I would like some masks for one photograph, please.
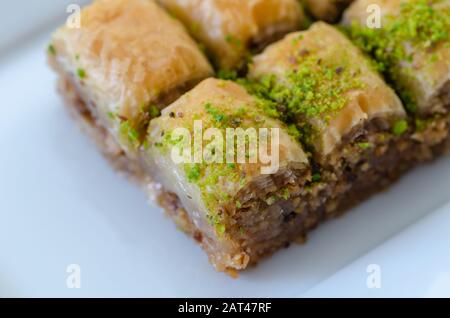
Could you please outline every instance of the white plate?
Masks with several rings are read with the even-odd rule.
[[[47,67],[44,54],[51,31],[57,24],[45,27],[46,10],[40,18],[26,22],[32,33],[21,31],[22,46],[18,46],[7,40],[0,44],[7,48],[0,57],[0,150],[0,296],[177,296],[278,297],[305,296],[448,296],[450,283],[448,245],[450,238],[450,206],[445,204],[450,200],[450,158],[444,158],[433,164],[415,170],[388,191],[375,197],[342,218],[325,224],[312,234],[307,245],[297,246],[281,251],[235,280],[213,270],[204,254],[194,242],[178,231],[154,204],[148,204],[145,196],[138,188],[114,173],[87,138],[81,134],[67,114],[55,90],[55,76]],[[366,267],[371,264],[377,264],[381,270],[381,289],[368,289]],[[81,289],[67,288],[67,266],[77,263],[81,269]],[[12,7],[1,14],[20,14]],[[9,6],[16,6],[34,2],[21,0]],[[59,0],[47,0],[38,3],[54,4]],[[64,6],[60,6],[60,17],[64,15]],[[24,37],[25,33],[41,35]],[[14,32],[14,23],[9,29]]]

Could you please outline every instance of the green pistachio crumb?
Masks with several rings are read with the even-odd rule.
[[[239,39],[238,39],[231,35],[227,35],[225,38],[226,42],[231,44],[239,48],[242,47],[242,41]]]
[[[56,50],[53,44],[49,44],[48,47],[48,52],[52,55],[56,55]]]
[[[80,68],[77,69],[77,74],[80,79],[82,79],[86,78],[86,71],[84,69]]]
[[[373,145],[371,143],[367,142],[361,142],[356,144],[358,145],[357,146],[362,149],[365,150],[371,148]]]
[[[120,125],[120,135],[127,139],[133,146],[137,147],[139,144],[139,135],[138,131],[134,128],[132,126],[128,120],[127,121],[123,121]]]
[[[225,233],[226,229],[225,225],[220,223],[218,224],[216,224],[215,227],[216,230],[219,235],[223,235]]]
[[[148,150],[150,145],[150,144],[148,140],[149,139],[145,139],[142,145],[144,149],[144,150]]]
[[[298,44],[303,38],[304,37],[303,34],[301,34],[295,37],[294,38],[292,41],[292,45],[294,46],[298,45]]]
[[[430,120],[417,118],[415,120],[415,129],[417,132],[421,132],[425,131],[430,122]]]
[[[116,115],[112,112],[108,112],[107,115],[110,120],[112,120],[116,119]]]
[[[189,182],[191,183],[195,183],[196,182],[200,179],[201,173],[200,165],[198,164],[192,164],[194,165],[187,164],[189,165],[185,165],[185,172]]]
[[[334,115],[347,105],[348,101],[347,92],[353,90],[363,88],[364,84],[352,73],[353,68],[348,65],[351,61],[342,61],[338,64],[333,60],[317,63],[318,58],[316,52],[301,53],[305,51],[299,50],[293,60],[293,68],[285,73],[281,82],[275,75],[269,74],[261,77],[256,80],[241,81],[249,92],[261,100],[261,105],[267,116],[281,119],[288,124],[288,131],[290,135],[299,140],[308,148],[313,148],[317,137],[317,129],[310,124],[312,120],[320,120],[327,125]]]
[[[160,114],[160,109],[156,106],[152,105],[149,110],[149,114],[151,118],[155,118],[159,116],[160,116],[161,112]]]
[[[222,69],[217,72],[217,76],[219,79],[228,80],[235,80],[238,78],[238,74],[236,70],[228,70]]]
[[[290,124],[289,126],[288,124],[288,129],[287,131],[289,135],[293,137],[293,138],[297,140],[300,139],[301,135],[301,133],[295,124]]]
[[[394,135],[399,136],[403,135],[408,129],[408,122],[405,120],[398,120],[394,125],[392,131]]]
[[[321,180],[321,174],[319,173],[314,173],[312,176],[312,182],[315,183],[320,182]]]
[[[208,114],[212,116],[214,120],[218,123],[224,122],[228,118],[227,115],[226,115],[217,108],[213,107],[211,103],[206,103],[204,106]]]
[[[282,197],[284,200],[288,200],[290,197],[289,189],[288,188],[284,188],[282,191]]]

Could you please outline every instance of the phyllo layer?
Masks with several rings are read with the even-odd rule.
[[[163,5],[189,28],[194,37],[204,45],[218,68],[225,70],[232,70],[242,66],[249,54],[249,49],[261,46],[274,39],[279,38],[285,33],[299,29],[305,18],[301,7],[297,0],[251,0],[247,1],[235,0],[159,0]]]
[[[427,115],[446,112],[450,102],[450,0],[357,0],[345,13],[343,22],[349,29],[350,34],[355,43],[374,58],[378,63],[379,69],[385,73],[388,80],[393,83],[402,98],[407,109],[420,115]],[[377,21],[376,17],[378,10],[374,11],[377,5],[380,10],[381,20]],[[382,22],[377,27],[377,22]]]
[[[219,269],[231,268],[242,269],[262,255],[278,248],[290,240],[286,237],[293,232],[282,232],[286,216],[297,212],[301,214],[307,201],[298,199],[308,193],[304,185],[310,181],[308,161],[300,145],[288,132],[284,124],[268,116],[259,101],[248,94],[244,88],[232,82],[208,78],[163,111],[162,116],[150,122],[146,155],[147,167],[166,191],[176,194],[199,234],[195,235],[207,251],[213,264]],[[175,159],[174,152],[183,158]]]
[[[279,117],[296,125],[298,132],[298,136],[321,163],[333,164],[345,154],[342,148],[347,144],[354,146],[352,152],[356,153],[373,148],[372,142],[385,142],[376,140],[369,140],[372,132],[393,132],[401,135],[407,128],[404,119],[406,115],[399,98],[385,83],[362,53],[337,29],[322,22],[317,22],[308,31],[289,34],[286,38],[270,46],[261,54],[255,57],[249,73],[250,82],[248,86],[252,92],[271,101]]]
[[[52,64],[74,89],[98,124],[106,128],[119,144],[131,154],[141,142],[150,118],[159,114],[159,110],[174,100],[192,86],[213,73],[212,68],[206,58],[181,24],[171,17],[152,0],[98,0],[81,11],[80,26],[67,25],[59,29],[53,36],[49,51]]]

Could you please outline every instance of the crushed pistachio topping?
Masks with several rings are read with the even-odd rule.
[[[224,69],[221,68],[225,67],[219,61],[214,58],[215,64],[219,70],[219,78],[226,79],[236,79],[234,70],[244,70],[248,64],[252,59],[252,55],[249,48],[247,47],[247,43],[245,43],[240,39],[232,35],[225,35],[225,41],[230,44],[229,48],[230,52],[228,52],[234,56],[234,64],[230,65]]]
[[[403,119],[404,120],[399,120],[393,124],[392,133],[397,136],[400,136],[407,132],[409,126],[407,121]]]
[[[418,117],[414,118],[414,132],[421,133],[425,131],[430,128],[432,128],[436,125],[439,125],[440,122],[448,120],[446,118],[446,114],[441,113],[437,113],[432,115],[425,118],[422,118]]]
[[[135,147],[138,147],[140,143],[139,140],[139,134],[138,132],[128,120],[126,120],[120,123],[119,134],[132,145]]]
[[[213,119],[216,123],[217,124],[223,124],[223,123],[228,121],[228,117],[224,112],[217,108],[213,107],[211,103],[206,103],[204,106],[206,110],[206,111]]]
[[[238,78],[238,74],[236,70],[228,70],[222,69],[217,72],[217,76],[219,79],[228,80],[235,80]]]
[[[235,47],[240,48],[242,47],[242,41],[239,39],[231,35],[226,35],[225,37],[225,41],[230,44],[234,45]]]
[[[288,188],[284,188],[282,191],[281,196],[284,200],[288,200],[290,197],[289,189]]]
[[[149,115],[151,118],[155,118],[159,116],[160,116],[160,109],[156,106],[152,105],[151,107],[150,105],[149,112],[148,110]]]
[[[358,143],[357,144],[357,145],[359,148],[364,150],[372,148],[374,146],[371,143],[367,142],[360,142]]]
[[[116,114],[112,112],[108,112],[107,115],[110,120],[115,120],[117,116],[116,115]]]
[[[79,78],[82,79],[86,78],[87,75],[85,70],[82,68],[78,68],[77,71],[76,71]]]
[[[326,125],[348,103],[347,92],[364,87],[363,83],[358,79],[358,67],[350,66],[351,60],[336,61],[332,59],[325,61],[312,52],[299,49],[287,59],[292,66],[291,70],[287,71],[281,79],[271,74],[262,76],[257,80],[240,80],[239,82],[245,86],[250,93],[258,97],[265,112],[268,116],[281,119],[288,124],[288,130],[291,135],[300,139],[307,148],[312,148],[319,132],[309,123],[314,119],[321,119]],[[292,45],[297,46],[302,38],[294,38]]]
[[[119,121],[119,134],[122,141],[127,143],[134,148],[137,149],[142,145],[147,150],[149,146],[148,141],[146,138],[148,124],[150,120],[159,116],[160,116],[160,110],[157,106],[142,102],[139,106],[139,112],[137,116],[132,119],[127,118],[119,114],[111,112],[107,113],[109,119],[115,121]]]
[[[47,49],[50,54],[52,55],[56,55],[56,50],[53,44],[49,44]]]
[[[407,88],[407,77],[413,76],[404,66],[413,63],[415,52],[423,52],[429,56],[429,63],[436,63],[436,55],[432,51],[439,44],[449,41],[450,37],[450,7],[437,8],[436,5],[443,2],[442,0],[415,0],[402,3],[399,15],[387,16],[383,23],[383,27],[378,29],[372,29],[356,23],[352,24],[348,31],[350,36],[361,49],[375,58],[379,70],[385,74],[387,78],[395,87],[402,98],[409,112],[415,112],[417,108],[416,101]]]
[[[314,183],[320,182],[322,178],[320,173],[318,172],[317,172],[313,174],[312,177],[311,181]]]
[[[221,164],[217,163],[208,165],[204,164],[185,164],[184,167],[188,181],[198,186],[202,195],[202,199],[208,210],[208,220],[210,224],[214,226],[219,235],[225,233],[225,226],[222,221],[220,206],[229,202],[231,197],[221,185],[226,178],[226,182],[238,183],[242,177],[238,166],[233,168],[226,164]],[[241,203],[236,201],[236,208],[241,208]]]
[[[201,174],[201,169],[199,164],[187,164],[184,166],[185,172],[189,182],[194,183],[198,181],[199,181]]]
[[[214,227],[218,234],[223,234],[226,229],[221,217],[222,207],[229,204],[231,199],[230,190],[228,186],[232,185],[231,189],[233,193],[241,188],[247,183],[248,179],[243,169],[243,165],[236,163],[230,163],[226,162],[226,149],[223,149],[223,162],[209,163],[205,162],[193,164],[189,163],[181,164],[188,182],[196,185],[199,189],[208,212],[208,219],[210,223]],[[202,120],[203,129],[212,128],[218,128],[225,137],[227,128],[241,128],[243,129],[264,127],[265,119],[264,113],[256,107],[244,104],[236,108],[233,99],[227,100],[226,98],[220,103],[205,102],[201,107],[206,116],[200,116]],[[158,143],[154,145],[161,151],[167,151],[183,140],[174,139],[171,131],[164,131],[164,134]],[[182,123],[183,127],[194,133],[194,121],[197,115],[193,115],[192,120],[188,119]],[[168,120],[177,120],[179,113],[175,114],[169,114]],[[242,207],[242,203],[237,201],[234,207],[238,209]],[[246,147],[246,152],[250,151],[249,147]]]
[[[434,123],[438,122],[442,117],[442,114],[435,114],[434,116],[427,118],[415,118],[415,131],[421,133],[419,132],[424,132],[428,127]]]
[[[220,235],[224,234],[226,229],[225,225],[221,223],[217,223],[215,226],[215,228],[218,234]]]

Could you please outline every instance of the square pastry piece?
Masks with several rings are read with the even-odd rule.
[[[99,0],[82,10],[80,27],[64,26],[54,33],[48,52],[52,66],[59,73],[61,91],[71,105],[73,112],[115,165],[122,169],[136,172],[137,150],[144,139],[148,123],[159,111],[201,80],[213,74],[212,67],[182,25],[171,17],[152,0]]]
[[[395,85],[409,110],[423,115],[433,113],[446,112],[450,104],[450,0],[357,0],[345,13],[343,23],[350,28],[352,39],[364,50],[375,58],[379,64],[380,69],[384,71],[390,81]],[[374,4],[380,8],[381,18],[381,28],[371,28],[368,22],[373,22],[373,11],[368,10],[369,6],[373,8]]]
[[[396,89],[412,117],[411,121],[415,129],[411,139],[417,142],[419,161],[439,154],[450,149],[450,140],[449,136],[450,122],[450,0],[357,0],[345,13],[343,23],[347,28],[354,43],[376,60],[378,68],[384,73],[386,78]],[[381,13],[381,19],[377,20],[373,18],[376,13]],[[375,23],[380,23],[380,28],[373,27]]]
[[[308,160],[300,145],[289,133],[288,128],[281,122],[270,117],[259,101],[248,94],[244,88],[232,82],[208,78],[163,111],[162,116],[151,121],[145,158],[149,171],[162,186],[160,202],[181,228],[199,241],[208,254],[211,262],[219,270],[241,270],[297,238],[313,225],[307,217],[308,205],[314,201],[307,198],[312,194],[307,186],[311,180]]]
[[[367,193],[371,190],[376,191],[391,181],[391,174],[401,173],[398,164],[400,147],[397,146],[408,129],[405,111],[400,100],[391,88],[387,86],[368,60],[359,49],[355,46],[338,30],[323,22],[317,22],[309,30],[290,34],[282,40],[270,46],[261,54],[255,57],[250,67],[248,87],[249,91],[272,102],[279,118],[288,123],[292,123],[297,128],[297,136],[319,166],[315,179],[322,182],[332,197],[340,198],[343,192],[360,190]],[[330,202],[330,213],[334,212],[334,203]]]
[[[171,13],[182,21],[198,41],[205,45],[207,51],[214,61],[217,67],[224,70],[231,70],[244,66],[250,49],[261,47],[281,37],[288,32],[299,29],[305,20],[302,8],[297,0],[172,0],[159,0]]]

